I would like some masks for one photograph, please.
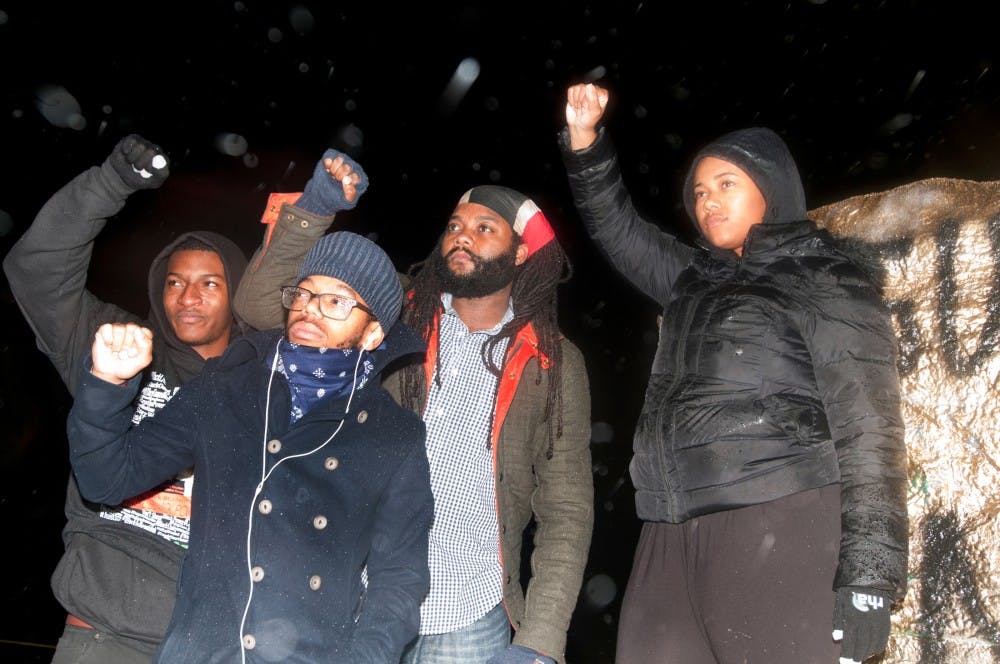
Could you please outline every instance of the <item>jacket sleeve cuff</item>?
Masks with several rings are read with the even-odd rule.
[[[105,160],[100,167],[100,182],[105,185],[106,193],[111,200],[124,201],[130,195],[136,191],[136,189],[126,184],[114,169],[109,160]]]
[[[119,385],[98,377],[92,373],[93,367],[93,360],[89,349],[81,365],[78,380],[78,389],[92,390],[94,394],[102,394],[117,406],[131,403],[138,392],[138,387],[142,380],[143,375],[142,371]]]
[[[603,126],[598,129],[597,137],[591,145],[579,150],[574,150],[570,147],[569,130],[565,127],[558,133],[558,141],[567,171],[572,174],[581,172],[599,163],[608,161],[615,156],[614,144]]]
[[[281,211],[282,215],[288,215],[286,219],[302,228],[322,228],[321,236],[332,224],[334,219],[334,215],[328,216],[320,215],[312,212],[295,204],[289,203],[283,203]]]

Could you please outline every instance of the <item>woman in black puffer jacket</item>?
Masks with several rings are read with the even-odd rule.
[[[893,328],[877,286],[839,250],[831,237],[808,220],[801,178],[784,142],[771,130],[755,127],[726,134],[697,153],[682,191],[686,208],[702,236],[696,248],[639,217],[622,182],[615,152],[606,131],[597,127],[607,102],[607,91],[589,84],[569,88],[566,129],[560,139],[576,206],[597,246],[619,272],[664,307],[660,339],[635,436],[631,474],[636,490],[636,510],[644,524],[622,608],[616,661],[620,664],[657,661],[694,663],[859,661],[887,647],[890,605],[904,596],[907,564],[906,463]]]

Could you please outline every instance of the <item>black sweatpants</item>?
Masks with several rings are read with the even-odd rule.
[[[621,610],[615,664],[836,664],[840,648],[831,638],[835,594],[832,585],[838,561],[840,534],[840,486],[835,484],[758,505],[701,516],[680,524],[645,522],[641,532]]]

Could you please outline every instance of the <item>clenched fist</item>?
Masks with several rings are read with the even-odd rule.
[[[120,140],[108,157],[108,161],[125,184],[136,190],[158,188],[169,177],[169,166],[167,158],[161,148],[136,134],[131,134]]]
[[[103,380],[117,384],[121,384],[129,380],[149,365],[152,359],[152,331],[133,323],[121,324],[106,323],[99,327],[92,347],[93,375]]]

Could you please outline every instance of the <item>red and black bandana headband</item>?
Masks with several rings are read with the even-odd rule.
[[[547,219],[538,206],[530,198],[510,188],[494,185],[476,186],[464,193],[457,205],[468,203],[479,204],[491,209],[511,225],[515,233],[520,237],[527,247],[529,256],[555,238],[554,233]]]

